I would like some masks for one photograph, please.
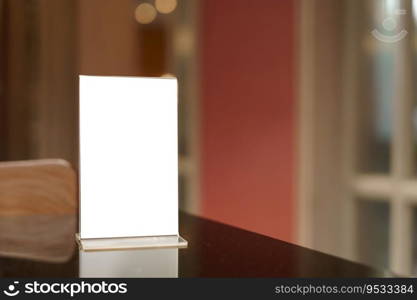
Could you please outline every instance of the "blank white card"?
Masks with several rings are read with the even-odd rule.
[[[102,238],[144,236],[178,235],[178,163],[177,120],[177,80],[173,78],[153,78],[90,76],[80,76],[80,238]]]

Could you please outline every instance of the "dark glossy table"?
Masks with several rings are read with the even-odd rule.
[[[308,249],[268,237],[205,219],[181,213],[180,218],[180,233],[189,243],[188,248],[177,250],[168,255],[175,258],[174,267],[174,272],[179,277],[383,277],[384,273],[368,267]],[[75,226],[75,216],[36,216],[0,217],[0,277],[78,277],[81,271],[80,262],[80,254],[74,240]],[[100,262],[100,268],[106,263],[110,269],[123,264],[126,269],[126,262],[114,262],[111,258]],[[133,257],[141,257],[142,253],[163,253],[161,252],[142,252],[145,250],[133,250]],[[116,252],[117,258],[123,260],[124,252]],[[133,258],[131,262],[136,264],[136,269],[139,262]],[[145,263],[152,266],[153,262],[148,259]],[[28,236],[23,236],[26,231],[30,231]],[[125,275],[121,270],[118,275]],[[125,276],[132,276],[131,272]],[[159,260],[154,262],[161,264]],[[99,274],[105,276],[109,274]]]

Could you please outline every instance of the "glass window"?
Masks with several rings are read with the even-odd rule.
[[[389,243],[389,213],[390,211],[389,204],[382,199],[359,199],[357,207],[358,211],[358,251],[359,261],[365,264],[381,268],[388,268],[388,261],[389,253],[388,255]]]

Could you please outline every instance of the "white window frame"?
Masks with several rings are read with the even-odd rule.
[[[412,105],[412,69],[410,47],[405,43],[399,43],[396,64],[403,66],[403,71],[396,73],[395,94],[400,101],[393,102],[393,139],[391,143],[391,173],[387,175],[377,174],[360,174],[353,168],[356,164],[358,121],[358,112],[357,101],[349,101],[356,98],[358,76],[351,75],[345,78],[343,86],[335,81],[326,85],[329,76],[337,77],[337,69],[342,70],[344,74],[357,74],[357,52],[358,43],[351,43],[357,40],[356,22],[345,22],[344,32],[342,40],[337,34],[342,28],[338,20],[341,9],[339,1],[325,0],[299,0],[299,70],[297,79],[299,83],[298,146],[298,215],[297,219],[298,241],[302,245],[354,260],[358,260],[357,209],[356,205],[359,196],[371,200],[385,198],[390,207],[389,236],[389,269],[395,273],[403,275],[412,275],[412,258],[413,211],[417,206],[417,180],[411,177],[412,154],[410,116]],[[349,19],[358,8],[355,1],[347,1],[345,17]],[[326,47],[332,47],[333,55],[326,55]],[[332,114],[341,115],[339,122],[331,117]],[[322,37],[318,42],[315,37]],[[407,10],[411,13],[411,6]]]

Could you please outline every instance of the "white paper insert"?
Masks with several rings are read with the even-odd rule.
[[[152,78],[89,76],[80,76],[80,238],[102,238],[144,236],[178,235],[178,155],[177,112],[177,80],[173,78]]]

